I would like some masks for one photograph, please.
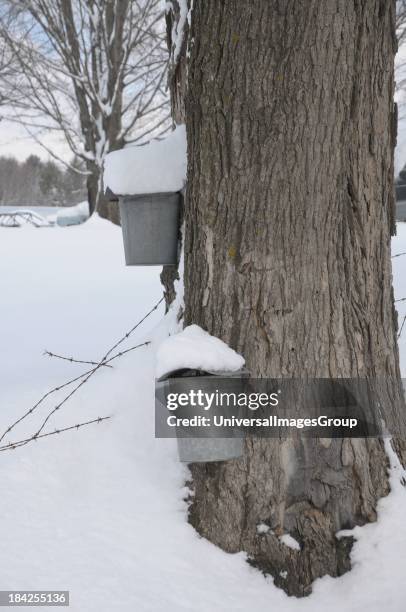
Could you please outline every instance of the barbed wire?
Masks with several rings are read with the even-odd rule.
[[[50,411],[43,421],[36,433],[35,436],[38,436],[42,431],[53,414],[59,410],[82,386],[88,382],[88,381],[94,374],[103,364],[101,361],[96,367],[92,369],[70,393],[59,403]],[[126,350],[119,353],[115,356],[117,358],[122,356],[130,350]],[[141,346],[149,345],[149,342],[145,342],[132,348],[132,350]],[[107,363],[107,361],[104,362]]]
[[[406,321],[406,315],[405,315],[401,324],[399,334],[398,332],[397,339],[399,340],[402,334]],[[392,255],[392,259],[400,257],[406,255],[406,252],[403,252]],[[394,303],[398,303],[405,302],[406,298],[402,298],[395,300]]]
[[[404,315],[403,320],[401,325],[400,330],[397,337],[398,341],[400,339],[401,335],[406,323],[406,315]]]
[[[406,315],[405,315],[402,322],[399,333],[398,332],[397,339],[399,340],[402,334],[406,321]],[[397,258],[402,256],[406,256],[406,252],[403,252],[392,255],[392,259]],[[406,298],[402,298],[395,300],[394,303],[398,303],[406,301]]]
[[[44,394],[36,404],[10,426],[0,437],[0,443],[4,438],[4,437],[22,421],[35,411],[36,408],[52,394],[59,391],[76,382],[96,370],[96,368],[92,368],[61,385],[54,388]],[[106,361],[104,365],[108,364],[112,361],[138,348],[149,345],[151,341],[147,341],[128,348],[115,354]]]
[[[68,395],[51,410],[43,421],[40,427],[33,435],[22,441],[18,444],[18,448],[38,438],[49,420],[83,385],[87,383],[92,376],[102,367],[106,366],[112,361],[140,347],[150,344],[150,340],[111,355],[124,341],[128,339],[131,335],[159,306],[163,302],[164,298],[163,296],[147,313],[110,348],[99,362],[94,362],[95,366],[89,370],[45,393],[31,408],[8,427],[0,437],[0,442],[20,423],[34,412],[50,395],[61,390],[78,381],[80,382]],[[63,358],[61,355],[57,358]],[[72,359],[66,358],[70,361]]]
[[[403,329],[405,325],[406,317],[406,315],[405,315],[397,337],[399,339],[402,333]],[[406,255],[406,252],[402,252],[400,253],[399,253],[392,255],[392,258],[397,258]],[[394,303],[398,303],[406,301],[406,298],[402,298],[395,300]]]
[[[8,450],[14,450],[19,447],[24,445],[31,441],[37,440],[43,438],[62,433],[71,430],[77,430],[85,426],[92,424],[101,422],[113,418],[110,416],[106,416],[104,417],[98,417],[95,419],[85,422],[83,422],[70,426],[54,430],[53,432],[48,432],[35,436],[14,442],[9,443],[0,447],[0,452]]]
[[[95,366],[100,365],[112,368],[114,367],[110,365],[110,362],[140,347],[149,345],[152,342],[146,341],[142,343],[128,348],[115,354],[103,362],[95,362],[89,361],[73,360],[74,363],[94,364]],[[53,354],[49,353],[49,357],[56,357],[60,359],[64,359],[71,362],[71,359],[67,357]],[[85,372],[80,375],[76,379],[72,379],[71,383],[75,381],[93,371],[94,367],[92,369]]]
[[[68,361],[72,363],[84,364],[93,365],[98,365],[98,362],[92,361],[81,360],[71,357],[64,356],[53,353],[45,349],[44,354],[46,356],[56,358],[62,360]],[[106,364],[101,364],[106,367],[112,368],[113,366]]]

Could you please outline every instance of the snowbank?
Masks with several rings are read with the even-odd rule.
[[[245,362],[244,358],[222,341],[202,329],[197,325],[190,325],[181,332],[171,336],[162,342],[157,351],[156,360],[156,377],[159,378],[170,372],[185,368],[200,369],[209,372],[228,371],[233,372],[242,368]]]
[[[105,189],[109,188],[113,193],[123,195],[131,195],[147,193],[172,192],[180,191],[184,186],[186,179],[187,158],[186,129],[183,125],[178,127],[163,140],[153,140],[144,146],[132,146],[109,154],[105,161],[104,178]]]
[[[87,201],[83,201],[75,206],[68,207],[58,212],[56,217],[56,221],[57,225],[62,226],[75,225],[85,222],[89,217],[89,205]]]

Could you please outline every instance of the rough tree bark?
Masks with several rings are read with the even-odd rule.
[[[185,324],[198,324],[242,353],[252,374],[259,377],[385,377],[384,395],[403,407],[396,338],[397,325],[392,292],[390,237],[394,233],[393,160],[395,125],[393,66],[396,47],[394,0],[333,0],[314,2],[270,0],[249,4],[235,0],[195,2],[192,14],[187,81],[183,83],[188,141],[188,180],[185,213]],[[295,596],[309,594],[313,579],[326,573],[336,577],[349,569],[350,539],[336,540],[336,531],[375,520],[377,500],[388,493],[387,462],[382,441],[376,439],[314,440],[274,440],[249,439],[242,459],[223,463],[191,465],[195,493],[189,519],[198,532],[228,552],[247,550],[254,564],[273,575],[277,584]],[[281,544],[277,535],[289,531],[301,544],[300,553]],[[256,524],[267,522],[273,532],[258,536]],[[398,440],[397,449],[404,459],[404,443]]]
[[[109,200],[109,198],[105,196],[104,191],[101,187],[101,170],[91,163],[89,170],[91,173],[87,178],[87,185],[89,208],[91,212],[97,211],[101,217],[107,219],[117,225],[121,225],[118,202]],[[118,150],[120,147],[116,147]]]
[[[171,4],[171,10],[166,11],[166,25],[167,45],[169,53],[168,72],[168,83],[170,91],[171,114],[173,125],[183,124],[186,120],[185,111],[185,96],[187,85],[187,55],[188,33],[189,26],[187,19],[184,25],[183,40],[179,55],[176,61],[174,61],[173,54],[174,41],[173,40],[173,31],[175,26],[179,25],[180,7],[178,0],[174,0]],[[163,266],[160,278],[161,282],[164,288],[165,301],[167,310],[175,298],[176,294],[174,287],[175,281],[179,279],[178,266]],[[182,205],[180,213],[180,225],[183,226],[184,218],[184,198],[182,198]],[[179,241],[183,241],[182,234]],[[178,316],[182,316],[181,312]]]

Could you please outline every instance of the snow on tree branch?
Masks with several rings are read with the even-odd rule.
[[[12,70],[0,70],[0,83],[3,105],[0,112],[0,117],[22,124],[41,145],[45,146],[38,134],[41,129],[62,135],[74,155],[85,163],[87,172],[94,177],[93,183],[101,184],[100,177],[105,156],[110,152],[138,139],[143,134],[159,135],[167,130],[169,123],[169,108],[166,87],[167,52],[165,47],[163,16],[160,0],[56,0],[50,3],[43,0],[0,0],[0,65],[3,57],[12,66]]]

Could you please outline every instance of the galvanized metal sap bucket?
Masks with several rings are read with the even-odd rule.
[[[194,438],[189,435],[184,437],[185,432],[180,428],[176,429],[178,452],[180,461],[186,463],[225,461],[241,457],[243,453],[244,439],[239,432],[230,433],[231,437],[223,438],[219,436],[218,428],[213,424],[201,430],[205,437]],[[211,392],[220,379],[236,379],[232,384],[234,389],[239,387],[238,379],[244,379],[249,377],[249,372],[245,370],[234,372],[220,372],[212,373],[195,370],[181,370],[183,371],[172,372],[160,378],[157,382],[157,387],[169,393],[176,388],[177,392],[187,392],[192,388],[197,388],[205,392]]]
[[[181,194],[177,193],[159,193],[128,196],[119,196],[119,204],[126,265],[176,265],[178,261],[179,218],[180,214]]]
[[[178,452],[180,462],[186,463],[209,462],[225,461],[235,459],[241,457],[243,453],[243,438],[177,438]]]

